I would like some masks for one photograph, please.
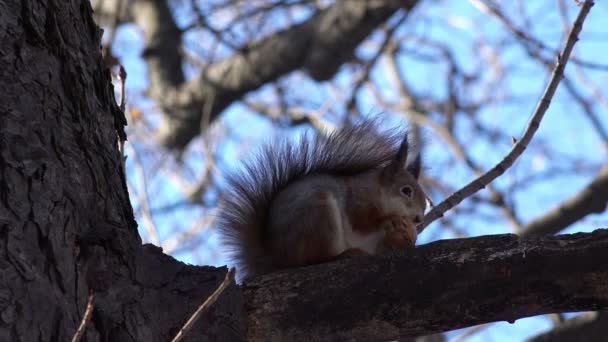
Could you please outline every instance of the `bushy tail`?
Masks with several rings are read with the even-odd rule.
[[[266,273],[274,269],[274,265],[266,247],[267,224],[270,205],[278,192],[286,188],[289,184],[310,174],[353,175],[386,165],[394,157],[405,134],[403,131],[393,129],[382,132],[377,128],[379,120],[374,119],[324,135],[317,132],[306,135],[298,142],[289,142],[285,140],[267,145],[252,159],[245,163],[241,171],[228,176],[228,187],[223,207],[219,215],[218,225],[225,245],[237,267],[241,279],[254,275]]]

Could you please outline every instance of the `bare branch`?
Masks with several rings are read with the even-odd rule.
[[[604,166],[600,171],[596,177],[581,191],[565,201],[556,208],[537,218],[525,225],[519,233],[522,235],[547,234],[555,234],[577,221],[586,216],[593,213],[600,213],[607,209],[608,201],[608,166]]]
[[[539,126],[542,119],[549,106],[557,87],[563,76],[565,67],[569,57],[576,42],[584,21],[591,8],[595,2],[591,0],[586,0],[582,6],[559,56],[551,77],[542,97],[539,102],[522,136],[514,145],[511,151],[495,166],[483,175],[477,178],[436,206],[425,216],[424,221],[417,227],[420,232],[427,226],[435,220],[442,216],[448,210],[454,207],[465,199],[483,188],[506,171],[523,152],[531,140]]]
[[[79,342],[86,330],[86,328],[91,318],[94,306],[94,294],[90,293],[88,297],[87,303],[84,315],[78,328],[71,341],[74,342]]]
[[[541,41],[526,33],[524,30],[517,28],[515,24],[494,4],[483,3],[478,0],[471,0],[472,3],[481,10],[497,18],[522,44],[528,55],[535,59],[548,69],[551,70],[552,62],[540,54],[540,50],[553,51],[553,49],[549,48]],[[598,115],[593,109],[592,103],[583,96],[571,80],[564,76],[562,82],[569,93],[576,100],[604,143],[608,145],[608,134],[602,125]],[[604,69],[607,67],[593,63],[582,62],[574,57],[570,61],[575,64],[577,68],[584,67],[599,69]],[[562,23],[566,20],[564,17],[562,7]],[[577,0],[576,3],[580,5]]]
[[[223,110],[246,93],[297,69],[305,69],[310,76],[317,80],[326,80],[332,77],[342,64],[352,59],[355,48],[377,27],[400,9],[411,10],[418,1],[406,1],[383,0],[379,1],[343,1],[318,12],[306,21],[243,47],[228,58],[207,66],[198,77],[189,82],[185,82],[181,68],[181,57],[177,54],[180,34],[164,1],[137,2],[138,9],[133,13],[135,20],[145,30],[147,47],[145,57],[148,64],[150,84],[149,96],[159,103],[165,114],[159,133],[161,141],[169,148],[182,149],[201,131],[202,108],[209,108],[209,120],[213,121]]]

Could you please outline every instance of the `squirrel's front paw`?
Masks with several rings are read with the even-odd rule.
[[[405,217],[395,217],[385,221],[383,228],[385,229],[386,233],[383,243],[387,249],[401,249],[414,246],[417,238],[417,233],[416,228],[412,221]]]

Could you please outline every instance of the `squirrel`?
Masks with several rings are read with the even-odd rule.
[[[416,227],[422,220],[428,199],[418,183],[421,167],[421,153],[410,159],[407,132],[400,129],[380,130],[377,119],[367,119],[362,122],[327,134],[319,133],[305,134],[299,142],[280,141],[266,146],[238,172],[227,176],[229,190],[218,218],[218,225],[224,244],[229,250],[242,279],[284,268],[304,266],[356,255],[381,254],[393,250],[414,246],[417,236]]]

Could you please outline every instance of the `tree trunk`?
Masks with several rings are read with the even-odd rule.
[[[95,293],[95,309],[85,336],[87,341],[168,341],[196,307],[223,279],[226,269],[186,266],[165,255],[155,247],[141,245],[129,200],[116,140],[124,119],[116,104],[109,74],[102,62],[100,50],[100,30],[93,21],[89,0],[52,0],[44,1],[0,0],[0,187],[0,341],[69,341],[78,327],[85,308],[89,291]],[[190,340],[232,340],[237,333],[241,298],[233,284],[189,335]]]

